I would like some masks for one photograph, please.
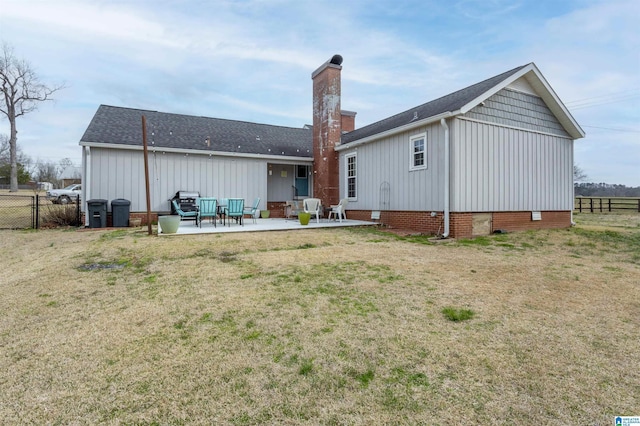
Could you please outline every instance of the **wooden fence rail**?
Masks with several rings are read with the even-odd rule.
[[[608,197],[585,197],[581,196],[575,198],[574,209],[579,212],[588,212],[592,213],[597,212],[609,212],[631,210],[636,211],[640,213],[640,198]]]

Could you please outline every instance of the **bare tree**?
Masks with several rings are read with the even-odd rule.
[[[3,134],[0,134],[0,166],[10,165],[10,150],[9,137]],[[27,155],[23,153],[19,146],[17,146],[16,154],[17,162],[18,164],[22,164],[26,169],[30,168],[32,164],[31,158]]]
[[[59,175],[59,170],[56,163],[51,161],[37,161],[35,165],[33,175],[37,182],[49,182],[57,184]]]
[[[8,160],[9,156],[9,139],[6,135],[2,134],[0,134],[0,164],[6,157]]]
[[[50,87],[40,82],[35,72],[31,67],[29,63],[14,56],[13,50],[8,44],[4,43],[0,55],[0,92],[2,96],[0,103],[0,111],[8,118],[10,125],[9,147],[11,168],[10,185],[10,192],[18,191],[17,168],[17,135],[16,118],[36,110],[39,102],[50,100],[53,93],[63,88],[65,85]]]
[[[578,164],[574,164],[573,169],[574,183],[582,182],[587,181],[588,177],[586,173]]]

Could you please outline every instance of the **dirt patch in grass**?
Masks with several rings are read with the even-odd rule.
[[[614,415],[640,413],[640,352],[636,350],[640,335],[640,260],[633,257],[638,231],[624,225],[624,237],[586,228],[495,235],[482,241],[433,245],[424,237],[399,236],[373,230],[307,230],[292,232],[187,236],[176,238],[157,238],[129,230],[84,232],[59,231],[1,232],[3,277],[0,286],[1,401],[0,416],[6,423],[223,424],[240,425],[263,424],[611,424]],[[468,320],[453,322],[442,314],[446,308],[474,312]]]

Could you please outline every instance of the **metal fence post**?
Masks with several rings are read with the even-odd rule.
[[[81,211],[80,200],[80,196],[78,193],[76,201],[76,219],[77,227],[81,227]]]
[[[35,199],[35,228],[36,230],[39,229],[39,216],[40,218],[39,210],[39,206],[40,202],[39,198],[39,194],[36,194]]]

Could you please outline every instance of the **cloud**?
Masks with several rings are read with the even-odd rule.
[[[342,108],[356,111],[358,127],[376,121],[528,62],[535,62],[561,98],[566,101],[596,97],[637,87],[639,82],[640,6],[635,0],[513,2],[505,0],[462,0],[452,4],[431,0],[382,1],[317,1],[267,0],[179,2],[163,0],[46,2],[30,0],[4,0],[0,12],[0,38],[13,44],[17,53],[30,61],[44,82],[66,82],[68,86],[58,97],[57,104],[47,104],[18,124],[26,154],[80,158],[78,142],[99,103],[298,127],[311,121],[311,72],[337,52],[343,56]],[[637,133],[609,132],[586,128],[588,137],[576,143],[576,159],[595,180],[610,167],[598,162],[599,156],[624,148],[627,157],[639,158]],[[579,124],[618,128],[637,128],[639,104],[633,100],[574,110]],[[612,163],[611,169],[619,168],[617,182],[640,184],[640,176],[623,161]]]

